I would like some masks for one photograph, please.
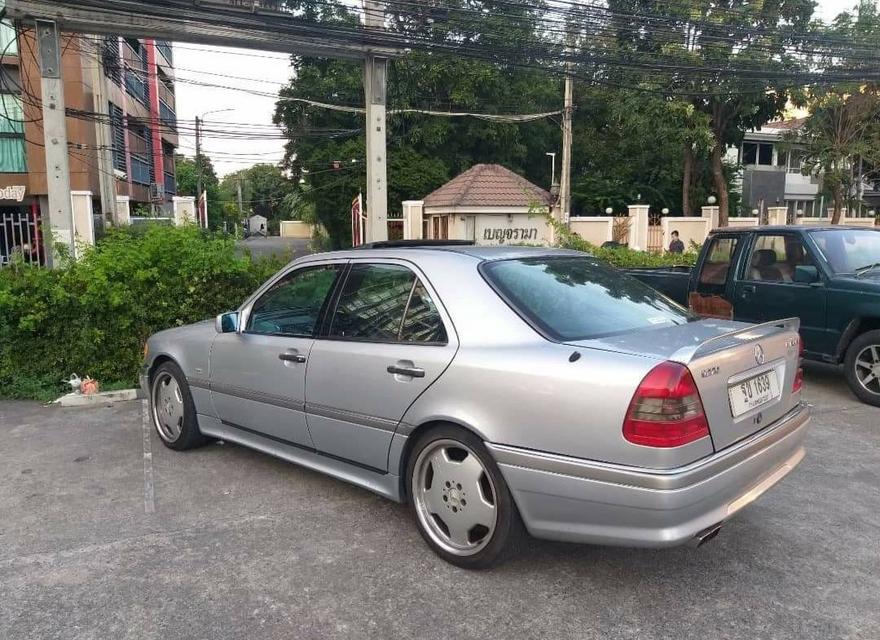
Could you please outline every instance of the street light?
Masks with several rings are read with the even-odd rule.
[[[715,204],[717,201],[716,197],[712,195],[710,195],[707,200],[707,201],[710,206]]]
[[[551,157],[551,186],[556,184],[555,181],[555,159],[557,154],[554,152],[546,152],[545,155]]]

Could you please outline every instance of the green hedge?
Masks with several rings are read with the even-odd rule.
[[[210,237],[194,227],[178,228],[151,225],[145,229],[112,230],[79,260],[55,271],[16,263],[0,270],[0,397],[48,399],[65,389],[61,381],[73,373],[91,376],[110,386],[135,383],[146,338],[156,331],[205,319],[238,306],[249,294],[283,265],[279,259],[253,259],[248,255],[239,255],[233,240]]]

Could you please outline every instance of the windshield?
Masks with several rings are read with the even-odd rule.
[[[594,258],[576,256],[546,257],[515,259],[487,263],[481,268],[484,276],[515,310],[540,331],[554,340],[562,341],[595,338],[645,328],[683,324],[691,319],[689,312],[641,282],[603,264]]]
[[[870,266],[880,262],[880,232],[868,229],[840,229],[838,230],[826,230],[813,232],[811,236],[834,273],[853,273],[862,268]]]

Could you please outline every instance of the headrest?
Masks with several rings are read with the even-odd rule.
[[[776,252],[771,249],[762,249],[754,252],[752,260],[752,265],[756,267],[765,267],[773,265],[777,262]]]

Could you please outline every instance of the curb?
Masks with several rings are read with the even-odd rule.
[[[120,402],[130,401],[139,399],[142,395],[141,391],[137,389],[120,390],[103,392],[91,395],[86,395],[70,393],[60,397],[52,404],[58,404],[65,408],[104,406]]]

